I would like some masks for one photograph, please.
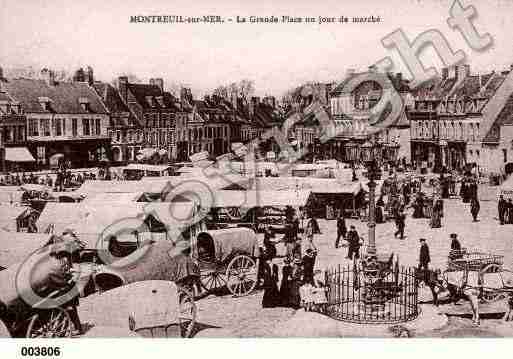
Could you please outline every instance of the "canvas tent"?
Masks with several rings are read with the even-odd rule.
[[[50,234],[34,233],[25,233],[7,232],[0,229],[0,267],[7,268],[12,265],[23,261],[32,253],[46,244],[50,238]]]
[[[58,234],[68,228],[69,226],[85,216],[86,208],[80,203],[69,203],[47,202],[36,223],[36,226],[39,232],[53,233]]]
[[[22,229],[27,227],[28,223],[26,223],[27,218],[32,211],[30,207],[22,206],[0,205],[0,229],[10,232],[20,232]]]
[[[9,187],[0,187],[0,204],[10,204],[21,203],[24,192],[17,187],[7,186]]]
[[[294,191],[251,191],[216,191],[214,194],[214,207],[240,207],[244,208],[263,207],[280,207],[284,206],[301,207],[306,206],[312,192],[308,190]]]
[[[47,228],[52,228],[54,234],[60,234],[63,230],[68,228],[72,230],[91,248],[95,248],[97,242],[102,236],[115,235],[122,240],[131,237],[134,230],[141,234],[141,239],[176,239],[170,238],[174,233],[169,229],[186,228],[195,213],[193,203],[137,203],[139,202],[102,204],[96,202],[92,205],[87,203],[49,203],[38,220],[38,228],[43,231]],[[197,230],[197,228],[190,228],[191,233]]]
[[[333,207],[341,208],[351,214],[355,214],[361,192],[361,182],[347,182],[337,179],[304,178],[300,177],[265,177],[255,179],[252,189],[259,191],[284,191],[282,190],[294,191],[309,190],[313,195],[313,203],[312,208],[316,209],[315,215],[319,217],[331,217],[327,214],[333,213]]]

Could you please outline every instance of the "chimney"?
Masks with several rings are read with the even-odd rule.
[[[162,93],[164,91],[163,84],[163,79],[161,78],[155,78],[154,81],[154,85],[158,86],[160,89]]]
[[[118,90],[121,96],[122,100],[126,103],[128,102],[127,96],[128,88],[127,90],[128,84],[128,77],[126,76],[121,76],[119,77],[118,78]]]
[[[237,109],[239,110],[243,110],[244,108],[244,101],[242,97],[236,97]]]
[[[256,106],[258,105],[260,100],[259,97],[251,97],[251,99],[248,105],[248,112],[251,114],[249,115],[254,115]]]
[[[443,67],[442,70],[442,80],[446,80],[449,76],[449,69],[447,67]]]
[[[53,71],[46,68],[43,68],[40,73],[43,80],[50,86],[54,86],[55,84],[55,75]]]
[[[239,104],[237,98],[237,96],[235,92],[232,92],[230,95],[230,101],[234,110],[239,110]]]
[[[180,93],[180,99],[182,103],[187,102],[191,105],[192,105],[192,103],[193,99],[191,90],[188,88],[182,87]]]
[[[94,76],[92,67],[89,66],[88,65],[84,74],[84,81],[91,85],[94,83]]]

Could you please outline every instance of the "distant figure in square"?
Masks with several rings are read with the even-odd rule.
[[[348,253],[347,258],[352,260],[353,258],[358,259],[359,257],[360,242],[360,238],[356,230],[354,225],[351,225],[350,230],[347,235],[348,247]]]
[[[473,222],[477,222],[477,218],[480,210],[480,204],[477,198],[478,197],[472,197],[471,202],[471,213],[473,220]]]
[[[340,210],[338,214],[337,221],[337,236],[335,244],[335,248],[339,248],[340,238],[345,239],[345,237],[347,233],[347,229],[344,216],[343,215],[342,210]]]
[[[419,270],[423,269],[427,272],[430,261],[430,251],[425,238],[421,238],[420,241],[421,244],[419,258]]]

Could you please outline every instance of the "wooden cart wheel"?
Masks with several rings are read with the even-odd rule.
[[[257,262],[247,255],[239,255],[232,259],[232,260],[229,264],[226,271],[227,281],[227,287],[232,294],[236,296],[244,296],[250,293],[256,287],[258,274]]]
[[[72,329],[72,324],[71,319],[66,310],[59,308],[54,308],[47,311],[36,314],[32,317],[26,333],[26,338],[60,338],[71,337]]]
[[[505,297],[505,294],[499,291],[493,290],[494,289],[483,288],[482,290],[481,297],[482,301],[488,303],[496,301]],[[484,274],[489,273],[498,273],[502,271],[501,266],[497,264],[492,263],[485,266],[480,272],[481,281],[484,282],[483,279]]]
[[[227,283],[227,279],[225,273],[219,271],[213,270],[202,272],[201,271],[200,280],[202,286],[207,292],[211,292],[219,288],[224,287]]]
[[[197,308],[192,295],[185,291],[180,291],[179,296],[179,315],[180,333],[182,338],[188,338],[192,335],[196,321]]]
[[[227,208],[226,212],[232,221],[233,220],[237,220],[241,218],[241,215],[240,208],[236,207],[231,207]]]

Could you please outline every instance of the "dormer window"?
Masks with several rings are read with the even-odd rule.
[[[40,104],[44,111],[49,111],[51,107],[50,108],[51,99],[47,97],[39,97],[38,100]]]
[[[158,96],[156,97],[155,98],[155,99],[160,107],[164,108],[165,106],[163,96]]]
[[[148,104],[152,107],[155,107],[155,102],[153,97],[151,96],[146,96],[146,100]]]
[[[89,112],[90,106],[89,108],[90,103],[88,98],[82,97],[80,98],[79,99],[79,103],[83,111],[88,112]]]

